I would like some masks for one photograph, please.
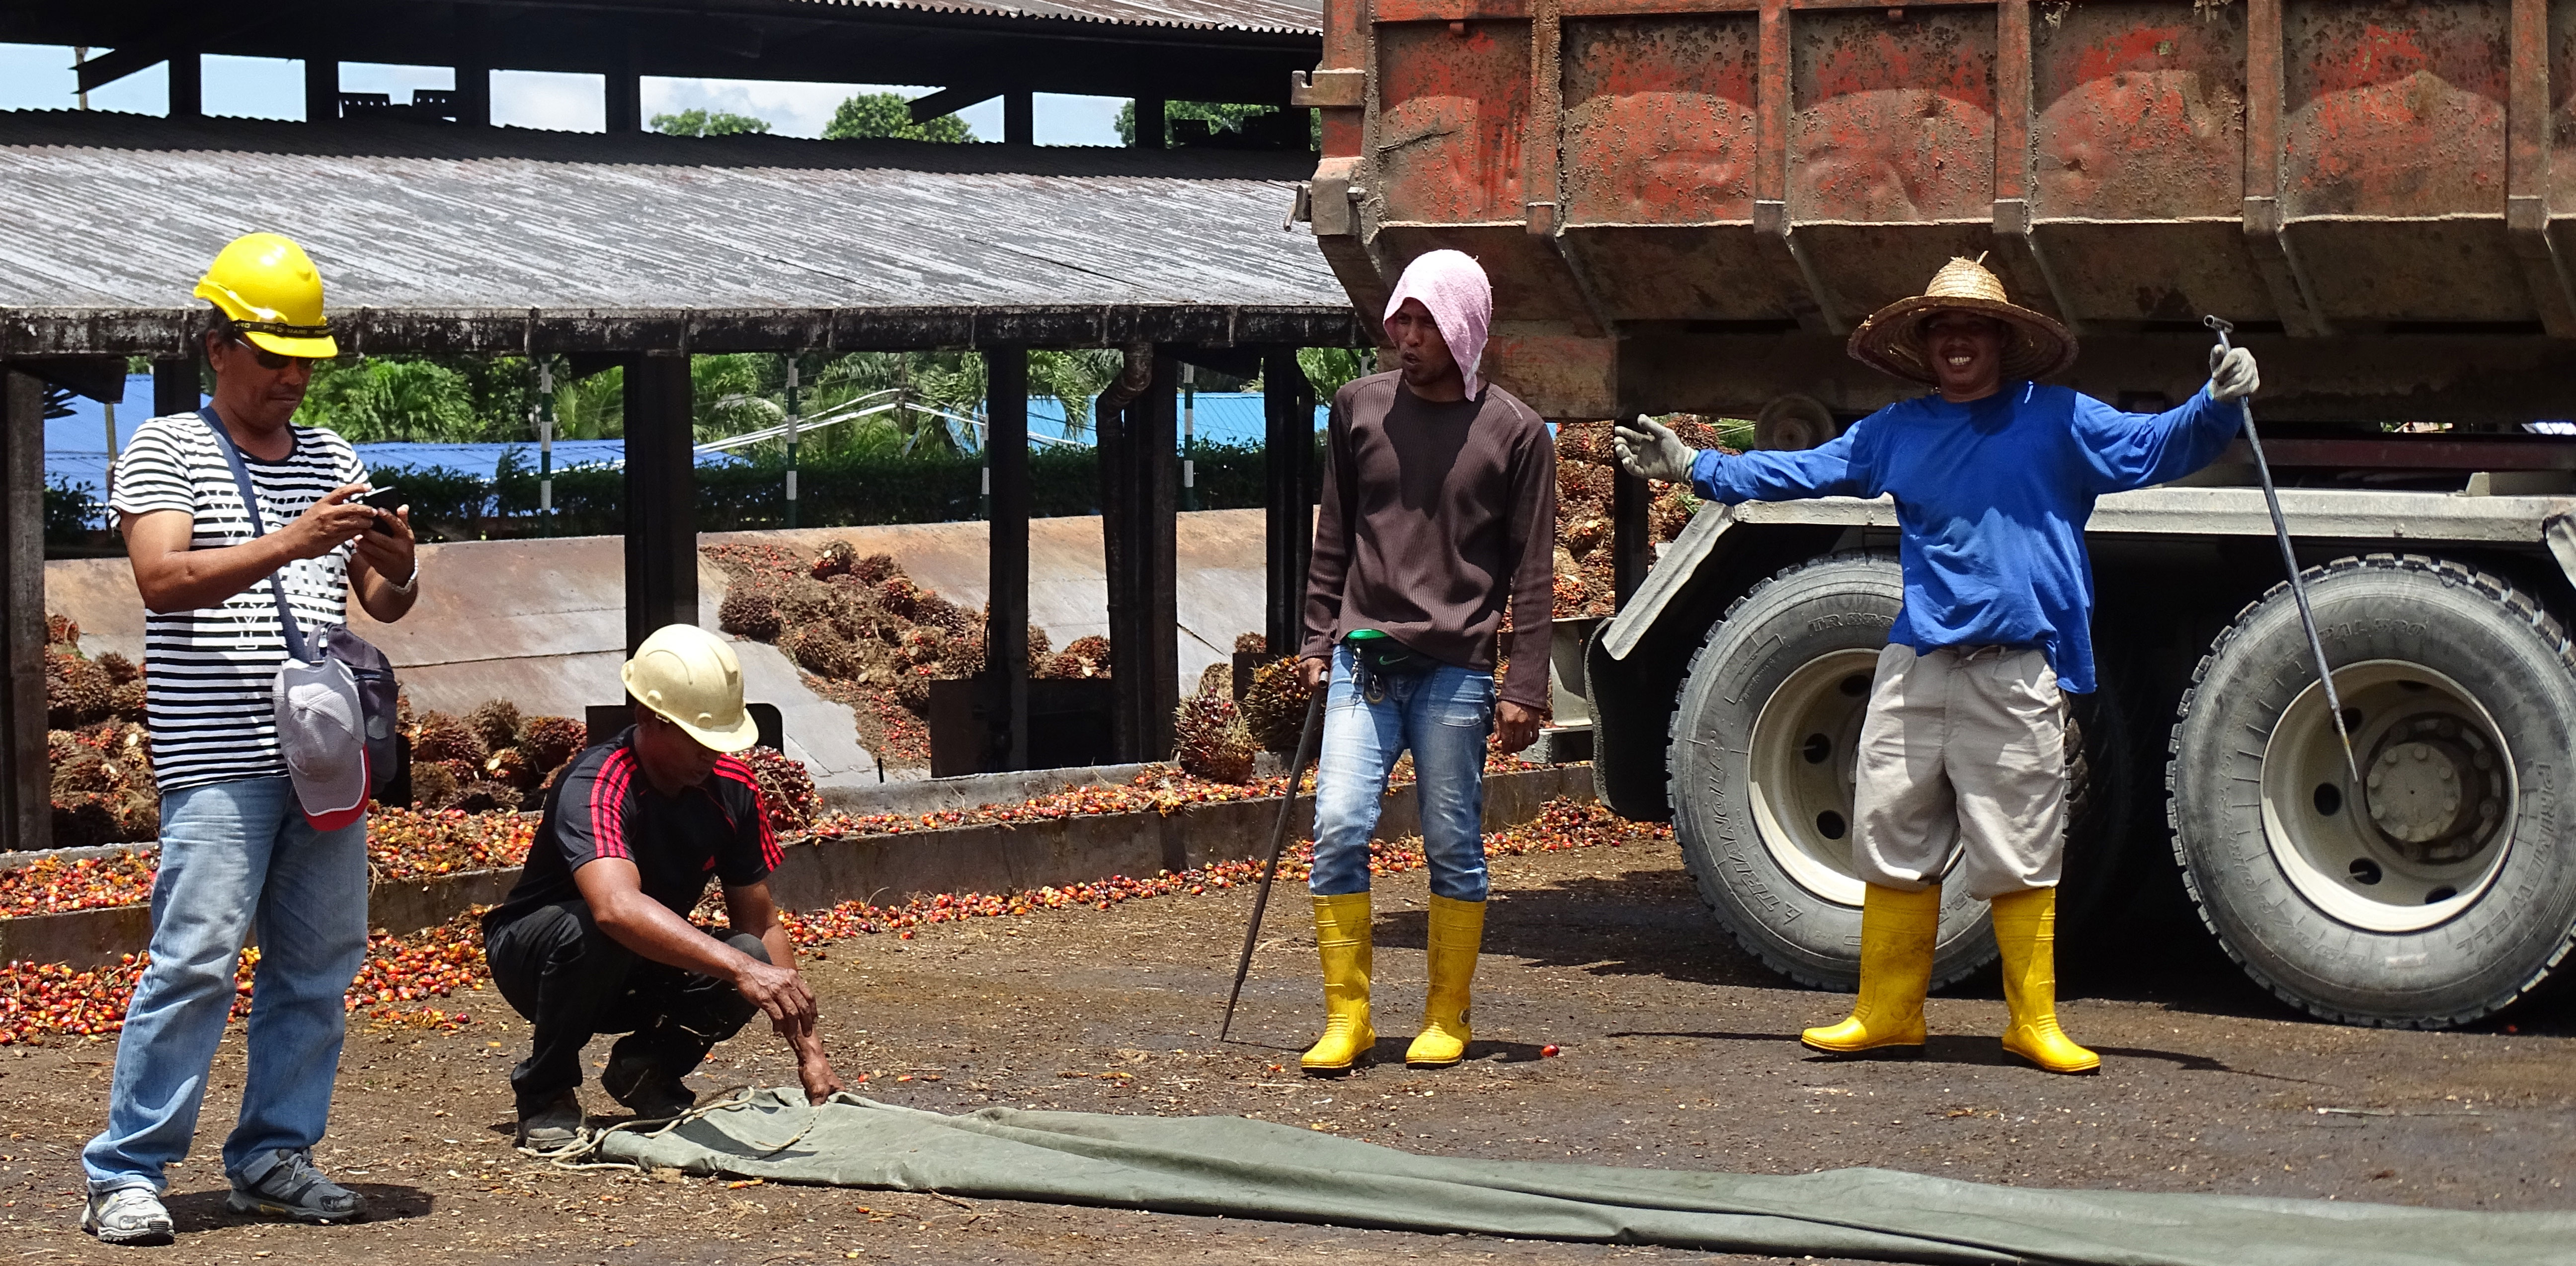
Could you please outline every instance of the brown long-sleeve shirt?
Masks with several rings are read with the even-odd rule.
[[[1454,403],[1427,403],[1402,386],[1400,373],[1385,373],[1352,381],[1336,393],[1330,413],[1325,474],[1310,573],[1302,655],[1321,658],[1348,631],[1373,627],[1440,661],[1474,669],[1492,669],[1494,638],[1508,602],[1513,626],[1499,698],[1539,709],[1547,703],[1557,468],[1552,439],[1542,419],[1509,393],[1488,384],[1478,398]]]

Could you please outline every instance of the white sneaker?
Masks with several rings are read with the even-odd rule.
[[[79,1226],[104,1243],[126,1245],[167,1245],[173,1241],[173,1222],[157,1194],[149,1187],[129,1186],[89,1195],[84,1207]]]

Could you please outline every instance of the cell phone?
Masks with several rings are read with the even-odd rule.
[[[360,495],[356,499],[389,516],[404,504],[402,496],[394,486],[374,488]],[[371,525],[371,531],[392,535],[382,518]]]

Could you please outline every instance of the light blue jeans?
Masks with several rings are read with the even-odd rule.
[[[1426,673],[1385,677],[1384,700],[1370,703],[1355,685],[1351,650],[1335,647],[1317,778],[1315,850],[1309,890],[1319,897],[1365,892],[1370,888],[1369,849],[1392,766],[1408,748],[1413,754],[1422,831],[1433,894],[1453,900],[1484,901],[1489,884],[1481,834],[1483,768],[1497,700],[1492,674],[1443,664]]]
[[[132,1186],[165,1187],[164,1169],[186,1156],[235,990],[235,961],[254,922],[261,952],[247,1027],[248,1066],[238,1123],[222,1148],[225,1171],[246,1184],[258,1181],[285,1153],[310,1149],[324,1134],[345,1027],[344,997],[365,955],[369,879],[364,821],[330,832],[316,832],[300,813],[289,778],[279,777],[200,785],[163,796],[160,868],[152,891],[151,959],[135,990],[118,1046],[106,1127],[82,1152],[92,1193]]]

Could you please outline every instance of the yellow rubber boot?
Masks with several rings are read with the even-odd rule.
[[[2079,1074],[2096,1072],[2101,1064],[2098,1054],[2075,1043],[2063,1031],[2055,1014],[2054,939],[2055,891],[2053,887],[2009,893],[1992,899],[1993,926],[2000,951],[2010,1024],[2001,1041],[2006,1051],[2052,1073]]]
[[[1447,899],[1436,895],[1429,897],[1428,936],[1429,982],[1423,1028],[1407,1049],[1406,1062],[1413,1066],[1446,1067],[1462,1061],[1471,1035],[1468,1017],[1471,981],[1480,951],[1486,903]]]
[[[1873,884],[1866,887],[1862,918],[1861,975],[1858,996],[1850,1016],[1837,1024],[1805,1030],[1801,1040],[1807,1047],[1831,1054],[1852,1054],[1885,1048],[1910,1048],[1918,1054],[1927,1039],[1923,1010],[1936,945],[1941,891],[1937,884],[1912,893]]]
[[[1368,892],[1335,896],[1313,897],[1319,953],[1325,986],[1327,1017],[1324,1035],[1301,1056],[1301,1065],[1307,1072],[1335,1072],[1347,1070],[1375,1046],[1376,1037],[1370,1021],[1370,978],[1372,967],[1371,910]]]

